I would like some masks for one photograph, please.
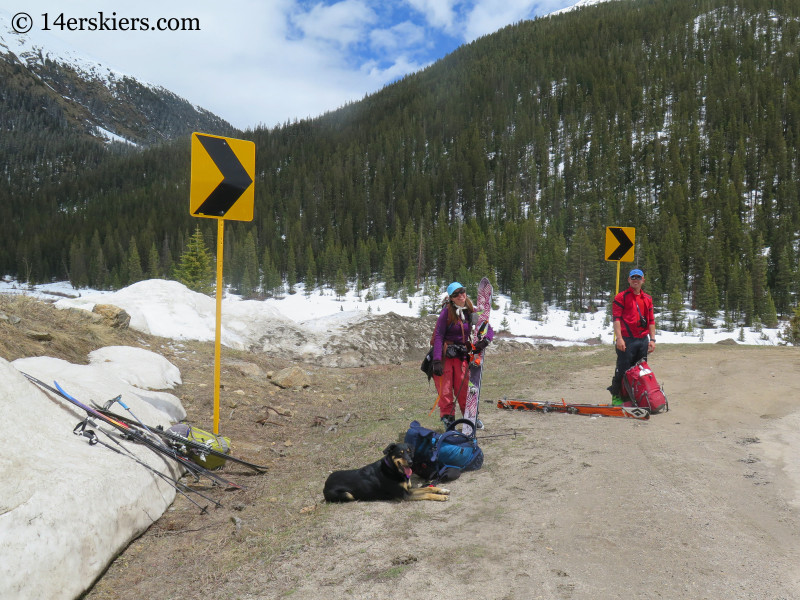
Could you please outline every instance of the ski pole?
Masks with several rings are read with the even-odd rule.
[[[218,508],[222,506],[222,504],[198,491],[183,485],[178,481],[145,463],[125,448],[107,432],[100,430],[119,446],[125,450],[124,455],[122,451],[99,439],[95,431],[85,428],[90,419],[88,417],[73,428],[73,433],[87,438],[90,446],[99,444],[123,456],[127,456],[159,477],[173,487],[175,491],[183,496],[189,501],[200,509],[201,514],[207,514],[207,506],[202,506],[185,492],[190,491],[211,502]]]
[[[476,439],[480,440],[489,439],[487,438],[505,437],[509,437],[509,436],[515,439],[517,437],[518,433],[514,431],[510,433],[495,434],[487,435],[483,435]]]
[[[160,442],[163,440],[151,431],[133,412],[128,405],[123,402],[120,394],[117,397],[107,402],[105,408],[110,409],[116,401],[118,403],[125,409],[143,428]]]

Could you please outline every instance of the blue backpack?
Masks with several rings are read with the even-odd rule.
[[[478,444],[473,432],[473,436],[468,436],[451,428],[460,423],[472,423],[463,419],[456,421],[446,432],[441,433],[422,427],[418,421],[412,421],[409,429],[405,435],[404,442],[414,447],[414,456],[412,466],[413,473],[426,480],[441,482],[457,479],[463,471],[479,470],[483,463],[484,455]]]

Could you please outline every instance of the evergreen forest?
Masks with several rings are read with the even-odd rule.
[[[475,284],[484,274],[536,319],[544,302],[578,311],[591,310],[615,291],[617,263],[604,260],[606,226],[636,227],[635,262],[621,265],[624,274],[635,265],[643,269],[656,304],[680,328],[680,307],[688,303],[710,318],[722,314],[731,325],[771,324],[794,311],[800,290],[798,171],[800,167],[800,3],[783,0],[619,0],[510,26],[462,47],[436,63],[361,100],[316,118],[235,134],[256,143],[255,217],[252,223],[226,222],[224,272],[227,282],[248,298],[291,292],[295,285],[366,288],[379,281],[394,295],[429,287],[440,291],[452,279]],[[199,236],[214,249],[217,221],[189,216],[189,136],[140,150],[99,153],[87,144],[51,161],[60,174],[0,190],[0,269],[32,283],[68,278],[77,286],[116,288],[146,277],[177,277],[186,247]],[[59,147],[59,135],[52,133],[48,155]]]

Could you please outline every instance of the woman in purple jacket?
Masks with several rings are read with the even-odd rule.
[[[469,363],[472,352],[478,353],[486,347],[493,338],[493,331],[490,326],[481,340],[473,340],[472,315],[475,311],[473,304],[467,296],[465,287],[457,281],[450,284],[447,289],[447,299],[437,320],[434,335],[433,365],[434,381],[438,394],[438,403],[441,420],[446,430],[455,420],[455,399],[457,399],[460,410],[464,413],[468,391]]]

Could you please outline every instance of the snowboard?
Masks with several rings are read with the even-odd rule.
[[[473,355],[469,368],[469,381],[464,418],[475,424],[478,417],[481,382],[485,349],[478,354]],[[479,283],[477,295],[476,313],[478,317],[475,326],[475,333],[473,342],[477,342],[485,336],[488,330],[493,289],[488,279],[484,277]],[[466,424],[462,424],[462,433],[468,436],[473,435],[473,428]]]

